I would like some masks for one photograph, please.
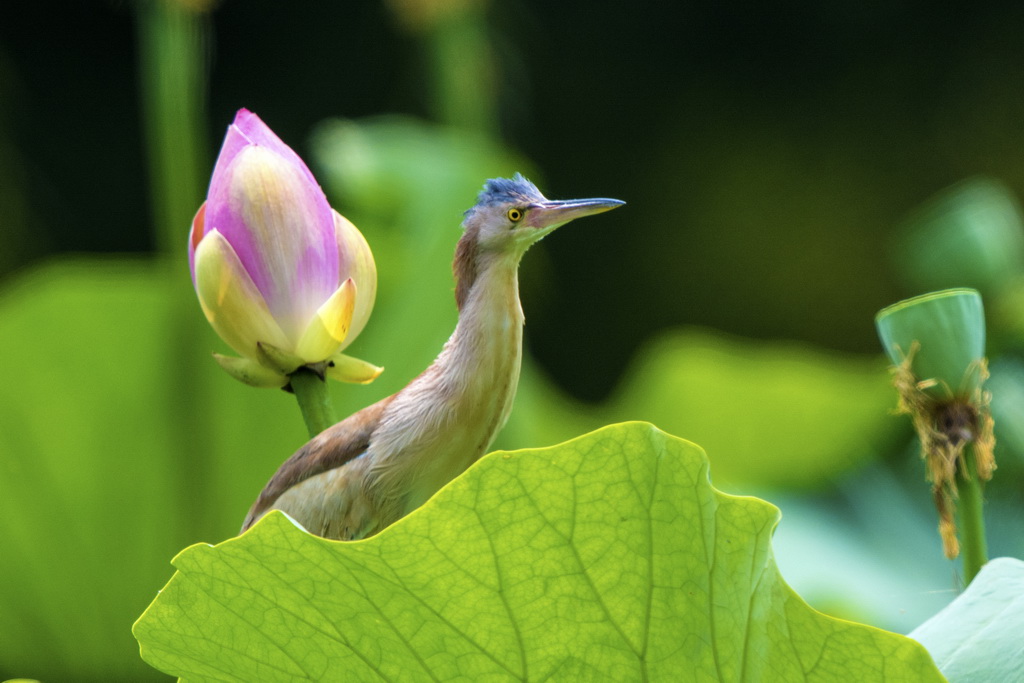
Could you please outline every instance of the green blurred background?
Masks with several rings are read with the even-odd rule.
[[[343,415],[403,386],[435,356],[456,321],[449,264],[461,217],[485,178],[524,171],[551,197],[608,196],[625,199],[628,208],[566,228],[531,251],[521,270],[529,352],[515,413],[498,447],[545,446],[615,420],[646,419],[707,449],[715,483],[729,492],[762,495],[784,511],[774,545],[783,574],[815,607],[906,633],[955,596],[957,564],[944,560],[908,421],[888,414],[895,403],[871,320],[881,306],[928,289],[965,285],[981,288],[988,308],[1000,469],[988,492],[991,555],[1024,555],[1022,514],[1024,238],[1016,196],[1024,190],[1024,8],[1008,2],[956,9],[925,2],[741,5],[512,1],[304,3],[77,2],[5,3],[0,12],[0,572],[0,676],[50,680],[160,680],[138,657],[130,626],[171,574],[170,558],[187,544],[230,538],[262,483],[304,439],[303,424],[289,395],[240,386],[218,370],[208,354],[225,348],[206,327],[191,289],[183,245],[225,129],[240,106],[254,111],[309,162],[335,206],[362,228],[377,256],[381,286],[374,317],[350,352],[388,369],[371,387],[332,387]]]

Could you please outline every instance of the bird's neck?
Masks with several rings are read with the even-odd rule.
[[[518,384],[522,351],[522,329],[524,320],[519,300],[517,270],[520,255],[485,254],[475,261],[472,282],[461,293],[459,323],[433,365],[396,397],[393,414],[410,417],[410,425],[395,424],[381,450],[390,453],[404,453],[400,463],[393,460],[397,476],[409,477],[408,493],[402,503],[406,511],[414,509],[484,454],[509,416]]]
[[[455,396],[461,396],[471,406],[482,395],[500,395],[499,419],[491,428],[490,439],[500,429],[508,415],[518,380],[522,348],[522,330],[524,318],[519,298],[518,269],[521,254],[503,253],[482,253],[476,257],[471,282],[460,292],[458,325],[437,362]]]

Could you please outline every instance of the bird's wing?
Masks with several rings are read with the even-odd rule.
[[[273,506],[280,496],[293,487],[312,477],[344,465],[365,452],[386,408],[395,396],[390,396],[354,414],[324,431],[312,439],[282,464],[261,492],[247,515],[241,531],[245,531]]]

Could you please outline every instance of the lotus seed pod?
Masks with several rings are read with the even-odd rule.
[[[929,293],[899,302],[883,309],[876,315],[876,325],[882,345],[894,365],[902,365],[910,358],[910,370],[930,395],[939,399],[970,397],[979,389],[983,380],[983,364],[985,353],[985,324],[981,295],[974,289],[952,289]]]

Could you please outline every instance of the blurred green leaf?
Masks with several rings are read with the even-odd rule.
[[[862,357],[828,352],[786,342],[749,341],[698,329],[671,331],[649,343],[626,374],[626,379],[602,413],[604,421],[639,419],[655,422],[671,433],[684,434],[707,449],[719,482],[746,482],[768,487],[803,487],[822,483],[873,457],[902,425],[889,414],[896,403],[882,357]]]
[[[911,637],[925,645],[950,683],[987,683],[993,681],[1024,681],[1024,655],[1020,638],[1024,625],[1024,562],[1010,558],[996,558],[986,564],[962,594],[948,606],[911,633]]]
[[[128,627],[167,576],[166,558],[202,534],[218,539],[236,534],[246,508],[277,463],[304,441],[304,430],[289,395],[230,386],[211,358],[196,357],[201,385],[188,388],[192,395],[209,391],[217,411],[211,461],[190,458],[195,436],[177,426],[189,424],[192,406],[176,402],[171,387],[172,334],[166,329],[172,287],[191,287],[185,274],[168,275],[156,262],[106,261],[56,261],[13,280],[0,297],[0,357],[4,358],[4,382],[0,384],[0,534],[4,549],[0,556],[0,675],[31,675],[42,680],[63,680],[73,671],[77,680],[151,680],[155,674],[140,663]],[[201,530],[192,525],[194,508],[208,511]],[[205,340],[210,351],[219,347],[212,335]]]
[[[144,603],[163,572],[159,560],[183,538],[170,530],[180,524],[172,451],[183,443],[168,433],[166,415],[170,408],[159,389],[165,381],[159,359],[167,350],[159,338],[161,306],[168,292],[162,281],[149,277],[142,263],[80,264],[57,264],[22,276],[0,296],[0,357],[4,358],[4,381],[0,386],[0,491],[0,534],[4,549],[0,556],[0,614],[4,615],[0,636],[0,673],[31,675],[41,679],[65,677],[69,671],[59,660],[72,661],[82,679],[153,677],[131,657],[133,646],[124,628],[137,606]]]
[[[1024,463],[1024,362],[1014,357],[1004,356],[991,365],[991,377],[985,385],[992,395],[991,409],[995,424],[997,442],[999,446],[1000,469],[1009,466],[1016,472]]]
[[[836,488],[826,493],[795,495],[772,493],[770,498],[782,511],[783,521],[772,540],[778,564],[788,583],[812,606],[834,616],[870,624],[902,633],[908,632],[948,604],[955,594],[954,564],[944,557],[936,528],[935,515],[916,453],[906,450],[913,467],[904,468],[906,475],[898,477],[880,462],[860,469],[857,473],[843,478]]]
[[[710,487],[707,460],[698,447],[639,422],[612,426],[553,448],[489,455],[416,512],[372,539],[353,543],[332,542],[306,534],[275,512],[244,536],[215,546],[192,546],[174,560],[179,571],[134,628],[147,661],[184,679],[259,680],[268,676],[322,679],[371,679],[570,680],[598,676],[614,680],[942,680],[923,648],[902,636],[834,619],[813,611],[785,585],[775,566],[769,541],[779,512],[761,500],[728,496]]]
[[[1024,270],[1024,227],[1019,206],[1011,190],[1000,181],[982,177],[964,181],[944,190],[917,209],[897,230],[899,240],[895,254],[898,265],[898,273],[914,291],[925,291],[956,287],[974,287],[989,295],[1004,287]]]
[[[792,343],[746,340],[707,330],[686,328],[667,331],[643,346],[619,387],[604,405],[583,404],[565,395],[531,364],[524,364],[516,408],[503,435],[503,445],[515,438],[516,445],[550,445],[610,422],[637,420],[653,421],[673,433],[684,434],[705,447],[715,467],[717,482],[730,484],[751,484],[762,488],[797,489],[822,485],[874,458],[907,426],[891,415],[896,401],[883,358],[834,353]]]

